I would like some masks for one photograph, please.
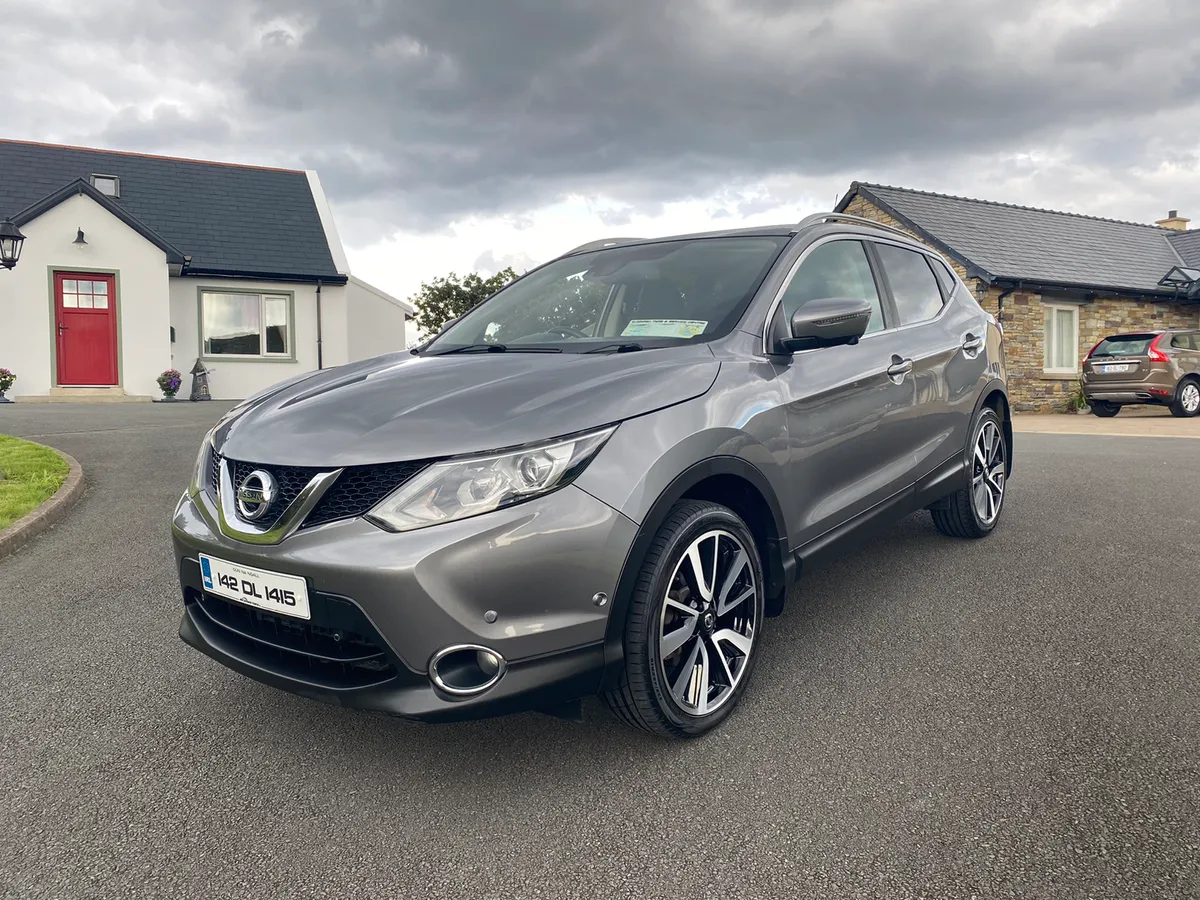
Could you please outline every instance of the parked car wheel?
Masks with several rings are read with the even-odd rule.
[[[1117,416],[1121,408],[1119,404],[1105,401],[1093,401],[1090,405],[1091,411],[1095,416],[1104,418]]]
[[[1176,399],[1170,406],[1171,414],[1177,417],[1195,417],[1200,410],[1200,382],[1189,379],[1182,382],[1177,391]]]
[[[935,525],[940,532],[949,536],[964,538],[981,538],[992,532],[999,519],[1006,493],[1008,448],[1001,421],[992,409],[984,406],[976,418],[966,450],[971,481],[969,486],[958,490],[930,510]]]
[[[753,536],[743,521],[730,509],[712,502],[682,501],[672,509],[655,538],[642,565],[627,616],[624,639],[625,668],[620,686],[605,695],[608,705],[621,720],[664,737],[679,738],[697,737],[720,724],[733,710],[745,690],[754,665],[764,610],[763,566]]]

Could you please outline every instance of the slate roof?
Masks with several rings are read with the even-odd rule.
[[[944,252],[987,281],[1024,282],[1041,285],[1107,289],[1126,293],[1171,294],[1157,284],[1172,266],[1180,265],[1184,250],[1200,261],[1200,233],[1178,232],[1156,226],[944,195],[882,185],[855,182],[837,207],[842,212],[857,193],[927,238]]]
[[[90,181],[91,174],[116,175],[120,180],[119,197],[111,201],[169,245],[192,258],[188,272],[206,275],[286,276],[293,279],[344,282],[335,265],[306,174],[297,170],[275,169],[0,139],[0,218],[16,215],[79,180]]]
[[[1176,232],[1170,235],[1169,239],[1188,267],[1200,267],[1200,230],[1190,230],[1183,232]]]

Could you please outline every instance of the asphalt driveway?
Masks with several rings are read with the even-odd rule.
[[[90,491],[66,522],[0,565],[0,893],[6,897],[368,898],[685,897],[1198,897],[1200,890],[1200,469],[1194,440],[1020,434],[1009,504],[997,533],[979,544],[942,539],[922,515],[806,574],[783,618],[771,621],[751,693],[723,730],[699,742],[675,746],[624,729],[593,704],[583,725],[532,715],[460,725],[424,726],[319,705],[247,681],[181,644],[176,635],[181,605],[172,570],[167,524],[203,433],[225,404],[0,407],[0,429],[62,448],[82,461]]]

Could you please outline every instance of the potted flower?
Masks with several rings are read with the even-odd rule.
[[[168,369],[158,376],[157,382],[163,394],[162,402],[175,402],[175,395],[177,394],[182,383],[182,375],[178,370],[172,369]]]
[[[1085,397],[1082,380],[1080,378],[1076,383],[1072,392],[1068,399],[1068,410],[1081,415],[1090,413],[1090,407]]]
[[[9,403],[13,402],[5,397],[5,392],[10,389],[16,379],[16,375],[10,370],[6,368],[0,367],[0,403]]]

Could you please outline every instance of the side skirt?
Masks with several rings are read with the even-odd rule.
[[[966,485],[967,469],[962,454],[956,454],[914,485],[899,492],[793,551],[798,567],[831,551],[843,544],[885,527],[914,512],[944,503],[948,496]]]

